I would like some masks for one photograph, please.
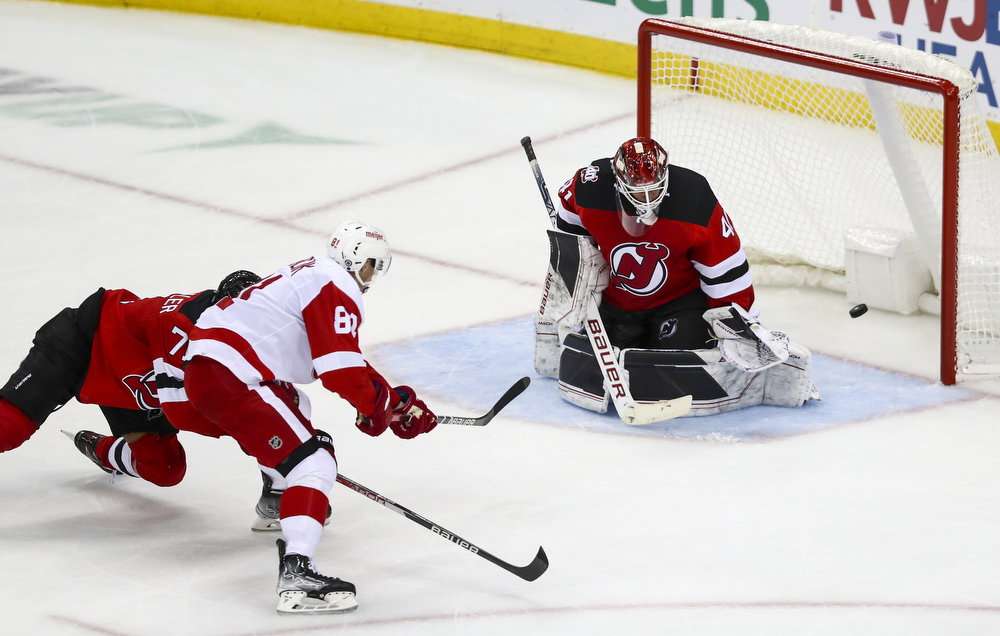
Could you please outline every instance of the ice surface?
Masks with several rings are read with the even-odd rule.
[[[680,420],[642,432],[558,402],[554,385],[531,370],[528,318],[538,302],[547,257],[546,216],[518,140],[532,135],[543,172],[553,189],[585,162],[608,154],[635,129],[633,82],[567,68],[418,43],[209,17],[0,0],[0,293],[3,303],[0,367],[13,371],[42,322],[102,286],[154,294],[210,288],[234,268],[266,273],[321,249],[326,234],[343,219],[362,218],[385,230],[396,254],[391,272],[367,294],[363,346],[387,377],[413,386],[440,413],[480,415],[517,377],[532,376],[532,387],[486,428],[442,427],[419,439],[369,438],[355,431],[347,404],[315,385],[308,387],[317,425],[334,434],[343,473],[519,566],[544,545],[552,567],[529,584],[342,487],[330,495],[335,514],[316,555],[319,568],[358,585],[360,609],[350,615],[301,619],[276,616],[274,537],[249,532],[260,479],[255,466],[231,441],[183,436],[190,468],[183,483],[167,490],[120,477],[113,486],[58,431],[107,428],[96,408],[70,403],[21,448],[0,457],[0,632],[7,634],[219,635],[324,633],[381,634],[994,634],[1000,632],[1000,440],[994,382],[942,388],[937,377],[937,318],[872,312],[851,321],[845,297],[818,290],[759,288],[763,320],[816,352],[822,402],[799,411],[756,409],[724,417]]]

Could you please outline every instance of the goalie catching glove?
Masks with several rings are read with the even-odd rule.
[[[391,428],[394,434],[403,439],[411,439],[422,433],[431,431],[437,424],[436,416],[429,410],[424,402],[416,398],[415,391],[408,386],[401,386],[391,389],[380,382],[373,380],[377,394],[373,411],[367,415],[358,412],[356,423],[357,428],[363,432],[374,437],[382,434],[387,428]],[[395,402],[395,406],[389,405]]]
[[[758,321],[759,311],[754,309],[749,313],[734,303],[731,307],[722,307],[711,309],[703,314],[703,318],[708,322],[716,339],[724,361],[746,372],[752,372],[766,369],[786,361],[789,356],[789,340],[786,333],[779,331],[770,331]]]

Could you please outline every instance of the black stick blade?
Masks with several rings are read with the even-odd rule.
[[[530,582],[537,579],[548,569],[549,563],[547,556],[542,547],[540,547],[533,561],[525,567],[513,567],[508,570],[523,579]]]
[[[514,399],[526,390],[530,383],[530,378],[526,376],[522,378],[509,388],[507,392],[500,398],[491,410],[493,416],[501,410]]]
[[[494,416],[515,398],[526,390],[530,383],[530,377],[523,377],[512,385],[507,391],[487,413],[477,418],[450,416],[437,416],[436,420],[438,424],[453,425],[478,426],[484,426],[490,422]]]

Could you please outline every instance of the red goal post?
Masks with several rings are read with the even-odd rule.
[[[655,137],[668,149],[671,161],[705,174],[737,226],[751,259],[783,267],[810,267],[843,276],[843,234],[849,227],[874,225],[914,232],[939,292],[941,317],[940,376],[944,384],[954,384],[957,374],[1000,373],[1000,231],[997,223],[995,182],[1000,180],[1000,160],[976,101],[977,85],[969,72],[939,57],[872,39],[777,23],[686,17],[678,21],[645,20],[638,32],[638,135]],[[969,255],[963,270],[962,249]],[[960,232],[971,234],[964,243]]]

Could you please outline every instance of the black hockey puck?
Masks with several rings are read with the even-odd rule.
[[[851,318],[857,318],[865,314],[869,310],[866,304],[862,303],[852,307],[849,311]]]

